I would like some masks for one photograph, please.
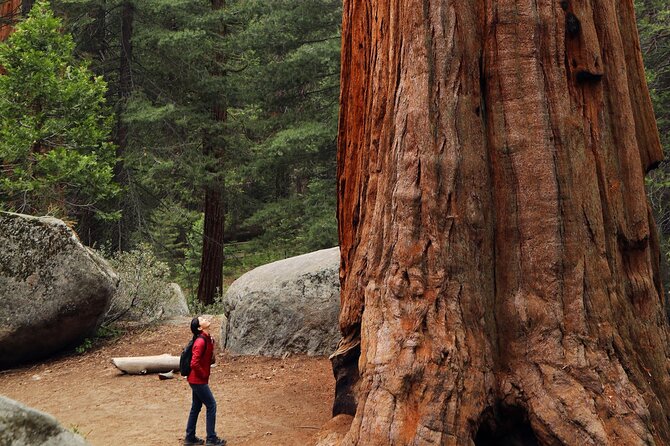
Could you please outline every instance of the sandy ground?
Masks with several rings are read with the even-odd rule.
[[[0,394],[54,415],[64,426],[81,434],[94,446],[157,445],[179,445],[183,440],[185,425],[190,405],[190,389],[185,379],[159,380],[157,375],[124,375],[110,363],[111,357],[168,354],[178,355],[189,340],[188,318],[163,325],[134,330],[113,341],[106,342],[82,355],[64,356],[38,364],[0,373]],[[312,444],[319,428],[329,420],[334,388],[334,381],[328,359],[293,355],[283,359],[256,357],[233,357],[220,352],[210,380],[210,385],[218,403],[217,432],[232,446],[270,445],[277,446],[306,446]],[[204,407],[198,423],[198,436],[205,436],[205,412]],[[219,323],[215,318],[212,333],[218,341]]]

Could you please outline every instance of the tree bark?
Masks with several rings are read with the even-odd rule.
[[[124,120],[127,103],[132,93],[133,86],[132,75],[132,68],[133,52],[132,41],[135,10],[134,5],[131,1],[124,1],[121,6],[121,23],[118,95],[116,109],[116,123],[115,136],[117,161],[114,167],[114,181],[122,187],[128,186],[128,175],[125,169],[124,158],[126,154],[128,145],[128,125]],[[125,237],[135,218],[126,195],[119,204],[122,214],[117,224],[116,239],[116,249],[121,250],[127,249],[129,245],[129,237]]]
[[[13,27],[19,20],[23,9],[21,0],[5,0],[0,3],[0,42],[6,40],[9,35],[13,32]],[[0,68],[0,76],[4,71],[1,66]]]
[[[198,301],[208,305],[214,303],[216,296],[223,292],[224,237],[225,221],[225,209],[223,184],[216,180],[211,180],[205,191],[205,201],[202,257],[198,290]],[[212,157],[218,161],[223,160],[224,149],[212,143],[213,137],[206,135],[204,145],[205,156]],[[225,104],[218,102],[212,109],[213,116],[215,121],[224,122],[227,118]],[[226,3],[222,0],[211,0],[212,10],[222,9]],[[221,163],[216,163],[218,168],[222,168]]]
[[[121,21],[121,34],[120,41],[121,45],[119,69],[119,85],[117,114],[118,116],[116,132],[117,154],[117,158],[122,158],[125,153],[127,145],[128,129],[127,124],[120,118],[125,109],[125,105],[132,92],[132,74],[131,70],[132,50],[132,42],[134,11],[134,7],[131,2],[126,1],[122,4]],[[121,183],[125,182],[122,171],[123,164],[120,161],[115,168],[115,178],[117,182]]]
[[[605,0],[548,2],[500,0],[399,2],[344,0],[338,168],[338,215],[341,250],[341,328],[344,344],[361,344],[356,416],[341,445],[464,445],[481,444],[602,445],[670,445],[670,394],[668,329],[658,268],[658,239],[644,191],[644,174],[663,158],[643,71],[632,1]]]
[[[212,185],[206,188],[205,199],[203,241],[200,276],[198,290],[198,300],[207,305],[214,303],[216,296],[221,294],[223,290],[224,235],[225,212],[222,188],[216,185]]]
[[[34,0],[22,0],[21,3],[22,4],[21,8],[23,17],[27,17],[34,3]]]

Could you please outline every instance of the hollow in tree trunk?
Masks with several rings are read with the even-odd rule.
[[[338,214],[341,251],[341,328],[344,339],[338,352],[348,352],[360,342],[355,418],[340,445],[476,445],[501,444],[578,445],[670,445],[670,385],[667,323],[658,269],[659,245],[644,189],[644,174],[663,158],[645,80],[631,0],[553,1],[509,0],[343,1],[342,78],[338,163]]]

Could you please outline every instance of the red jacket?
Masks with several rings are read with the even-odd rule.
[[[192,348],[191,371],[187,377],[187,381],[192,384],[208,384],[210,373],[210,369],[211,365],[214,361],[214,342],[210,335],[202,332],[195,340]]]

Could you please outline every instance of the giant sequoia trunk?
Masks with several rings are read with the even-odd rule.
[[[561,1],[503,0],[366,1],[344,0],[342,82],[338,168],[342,301],[340,324],[344,339],[339,352],[348,352],[361,340],[355,417],[342,445],[419,445],[526,444],[555,445],[670,445],[670,390],[667,324],[658,270],[658,244],[642,178],[662,157],[639,50],[632,0],[577,0]]]

